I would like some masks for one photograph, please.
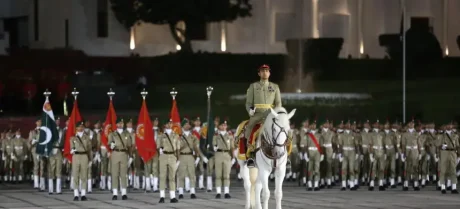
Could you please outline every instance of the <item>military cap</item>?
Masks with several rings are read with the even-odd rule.
[[[194,121],[201,121],[199,116],[196,116],[194,119]]]
[[[324,120],[320,120],[318,123],[319,125],[323,125],[330,122],[329,121],[328,119],[322,119]]]
[[[96,120],[95,124],[100,124],[101,122],[101,120]]]
[[[19,132],[22,130],[19,128],[18,128],[14,131]]]
[[[270,67],[266,64],[264,64],[258,68],[258,72],[259,71],[263,69],[271,70],[270,69]]]
[[[184,118],[181,123],[181,126],[183,126],[188,123],[189,123],[191,122],[187,119],[189,118]]]
[[[39,120],[41,121],[42,117],[40,116],[39,115],[36,119],[36,121],[40,121]]]
[[[85,126],[84,121],[79,121],[78,122],[77,121],[75,125],[77,126],[75,127],[84,126]]]
[[[307,119],[306,117],[305,121],[304,119],[302,123],[309,123],[310,122],[308,117]]]
[[[61,118],[62,117],[58,116],[54,119],[56,120],[60,120]]]
[[[156,116],[155,115],[153,120],[155,121],[159,121],[159,118]]]
[[[351,120],[349,119],[345,121],[345,124],[350,124],[351,126]],[[341,124],[344,124],[344,122],[342,119]]]
[[[365,124],[369,124],[370,122],[369,118],[368,120],[367,118],[364,123]]]
[[[124,122],[123,118],[117,118],[116,122],[117,124],[120,123],[124,123]]]
[[[315,118],[314,120],[310,120],[310,124],[316,124],[317,122]]]
[[[128,123],[133,123],[133,119],[131,118],[127,118],[129,119],[125,122]]]
[[[226,120],[221,120],[219,123],[219,125],[227,124],[228,121]]]
[[[165,124],[172,123],[173,122],[172,119],[169,118],[164,121]]]

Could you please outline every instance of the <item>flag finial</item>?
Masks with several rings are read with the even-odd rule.
[[[213,88],[212,86],[208,86],[206,89],[208,98],[210,98],[211,94],[212,94]]]
[[[79,93],[75,87],[74,90],[71,92],[75,99],[76,100]]]
[[[140,94],[142,95],[143,99],[144,101],[145,99],[148,94],[148,93],[145,89],[145,87],[142,92]]]
[[[108,97],[109,95],[110,100],[112,100],[112,99],[115,94],[115,93],[112,89],[111,87],[109,90],[109,92],[107,92]]]
[[[178,93],[175,89],[176,88],[172,88],[171,92],[170,90],[170,95],[172,96],[173,100],[175,100],[175,96],[176,97]]]
[[[43,94],[47,99],[51,94],[51,93],[47,88]]]

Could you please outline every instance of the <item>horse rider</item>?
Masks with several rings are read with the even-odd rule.
[[[270,108],[282,106],[281,97],[279,87],[277,84],[268,81],[270,76],[270,66],[263,64],[258,70],[258,74],[260,78],[260,81],[252,83],[249,87],[247,91],[246,100],[246,109],[248,112],[250,117],[249,121],[246,126],[245,130],[244,137],[247,143],[247,159],[246,165],[250,168],[255,166],[254,159],[255,141],[250,137],[253,127],[257,124],[263,121],[270,112]]]

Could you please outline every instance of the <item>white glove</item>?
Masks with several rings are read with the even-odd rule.
[[[249,116],[253,116],[255,113],[256,107],[253,108],[255,109],[250,109],[249,112]]]
[[[130,156],[128,162],[128,167],[132,164],[133,160],[132,156],[131,158]]]
[[[180,162],[181,161],[176,161],[176,171],[178,169]]]
[[[38,154],[37,156],[37,160],[40,160],[40,156]]]
[[[92,131],[89,137],[91,138],[89,139],[93,139],[93,137],[94,135]]]
[[[67,160],[67,158],[64,158],[63,160],[63,164],[66,164]]]
[[[374,161],[373,154],[370,154],[370,162],[372,163]]]
[[[405,162],[406,158],[405,158],[404,154],[401,154],[401,162]]]
[[[339,162],[342,162],[343,160],[342,154],[339,154],[338,159],[339,157]]]
[[[431,156],[427,154],[426,157],[426,161],[430,161],[431,157]]]
[[[115,147],[115,143],[113,142],[110,144],[110,148],[113,150]]]
[[[231,161],[232,164],[231,165],[235,164],[236,162],[235,158],[232,158],[232,163]]]
[[[32,141],[32,145],[36,144],[38,141],[39,140],[33,139]]]
[[[396,160],[399,159],[399,155],[398,151],[395,155],[395,158]]]
[[[299,153],[299,156],[300,160],[303,160],[303,154],[301,153]]]
[[[364,155],[360,155],[360,159],[361,161],[364,160]]]
[[[57,154],[58,149],[54,148],[52,150],[52,154],[55,155]]]
[[[422,155],[420,154],[419,153],[418,160],[421,160],[422,159]]]
[[[236,148],[233,152],[233,156],[236,157],[238,156],[238,150]],[[203,160],[203,162],[204,162],[204,161]]]
[[[69,152],[72,154],[74,154],[76,151],[76,149],[73,149]]]
[[[208,163],[208,159],[206,157],[202,157],[204,158],[202,159],[204,163]]]
[[[332,159],[335,159],[336,158],[336,154],[335,151],[332,155]]]
[[[111,154],[111,152],[107,152],[107,158],[110,158]]]
[[[324,157],[323,153],[320,157],[320,161],[321,163],[324,159]]]
[[[214,150],[215,152],[219,149],[218,148],[217,146],[214,146]]]
[[[355,154],[355,160],[358,160],[360,156],[359,154]]]
[[[442,150],[446,150],[447,148],[447,144],[443,144],[441,148]]]
[[[160,155],[164,154],[163,153],[163,149],[161,147],[159,150]]]
[[[200,161],[200,158],[198,156],[195,161],[195,168],[197,166]]]
[[[6,157],[3,153],[2,155],[2,160],[5,161],[6,159]]]
[[[309,162],[308,154],[306,153],[304,153],[304,156],[303,156],[306,162]]]
[[[88,164],[88,167],[91,167],[92,163],[91,160]]]
[[[12,152],[11,154],[11,159],[14,160],[17,158],[15,156]]]
[[[27,160],[28,156],[26,154],[24,157],[24,160]]]

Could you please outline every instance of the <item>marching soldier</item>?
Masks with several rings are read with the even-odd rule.
[[[213,185],[212,181],[212,177],[214,172],[215,160],[215,156],[213,156],[208,159],[207,168],[207,192],[212,192]],[[219,125],[220,119],[221,118],[217,116],[214,120],[214,133],[217,133]],[[207,147],[209,149],[213,149],[209,147],[209,145],[208,144]]]
[[[313,121],[310,126],[310,130],[306,137],[306,141],[307,143],[305,147],[305,151],[306,155],[304,155],[305,161],[309,162],[308,171],[308,191],[313,190],[312,183],[312,179],[314,179],[314,190],[319,192],[319,183],[320,175],[319,170],[320,162],[324,160],[324,156],[320,146],[323,142],[322,141],[321,134],[317,132],[316,125],[316,121]]]
[[[13,177],[12,169],[14,153],[14,148],[12,140],[12,135],[11,130],[7,130],[9,131],[5,133],[4,138],[2,141],[2,151],[3,149],[2,158],[4,167],[2,168],[4,171],[4,180],[5,182],[12,181],[12,175]]]
[[[130,167],[130,185],[134,187],[135,191],[136,190],[140,188],[140,178],[138,177],[142,176],[141,164],[142,160],[139,154],[138,155],[137,147],[133,146],[132,152],[133,154],[133,162]],[[126,129],[129,134],[131,140],[131,144],[135,145],[136,144],[135,139],[135,132],[133,128],[133,122],[130,118],[126,124]]]
[[[258,74],[261,79],[259,82],[252,83],[249,87],[247,91],[246,102],[246,109],[250,117],[249,121],[246,126],[244,135],[247,142],[248,147],[247,154],[247,166],[250,168],[255,166],[253,158],[254,154],[255,147],[254,142],[250,137],[253,127],[257,124],[264,120],[270,112],[270,108],[275,107],[281,107],[282,105],[281,99],[280,90],[277,84],[268,81],[270,74],[270,67],[267,65],[262,65],[258,70]]]
[[[74,201],[78,201],[80,196],[82,201],[87,201],[86,194],[88,171],[88,167],[92,165],[92,159],[91,140],[88,135],[84,134],[84,122],[81,121],[76,123],[76,135],[71,137],[70,141],[71,143],[72,165],[72,176],[74,183]],[[80,194],[78,190],[78,186],[81,181]]]
[[[396,153],[395,157],[396,163],[396,169],[397,181],[398,185],[402,185],[402,177],[404,174],[403,172],[405,168],[404,169],[404,164],[401,157],[402,156],[401,137],[402,139],[401,127],[400,123],[396,120],[392,125],[392,129],[391,130],[394,135],[396,142]]]
[[[334,139],[333,142],[336,148],[338,144],[338,135],[343,134],[344,132],[344,121],[342,120],[335,128],[333,125],[333,121],[331,121],[331,128],[335,129],[333,130],[336,134]],[[339,156],[336,156],[336,159],[333,160],[333,170],[335,178],[334,178],[333,182],[338,182],[339,180],[339,176],[341,168]],[[333,187],[334,185],[336,183],[333,183]]]
[[[397,152],[397,138],[395,134],[395,133],[390,130],[390,123],[387,121],[384,125],[384,142],[385,148],[386,160],[385,164],[386,166],[385,170],[389,172],[390,185],[392,189],[396,187],[395,183],[396,171],[396,158],[398,153]]]
[[[452,123],[448,124],[444,133],[440,135],[440,175],[439,179],[441,183],[441,190],[444,195],[446,192],[446,188],[445,184],[446,180],[451,180],[452,184],[451,192],[454,194],[458,194],[456,183],[457,185],[456,167],[460,160],[460,156],[459,155],[460,151],[459,136],[455,133],[453,133],[452,128]]]
[[[291,166],[289,173],[287,173],[286,177],[287,181],[291,179],[295,181],[297,177],[299,170],[300,159],[299,156],[299,148],[298,148],[300,140],[299,139],[299,130],[296,129],[294,124],[292,121],[290,125],[292,127],[291,128],[288,133],[290,138],[292,138],[292,149],[289,158]]]
[[[408,191],[409,181],[412,180],[414,181],[414,190],[416,191],[420,190],[418,185],[419,181],[418,170],[418,163],[420,159],[419,154],[420,145],[418,139],[418,134],[414,128],[414,122],[413,120],[408,123],[408,128],[407,132],[403,133],[401,141],[403,153],[401,157],[402,162],[406,162],[405,169],[405,179],[403,189],[404,191]]]
[[[94,133],[92,129],[91,131],[91,122],[88,120],[87,120],[83,122],[85,126],[84,133],[85,134],[88,136],[91,141],[91,149],[93,154],[92,159],[97,160],[97,157],[95,156],[98,152],[97,151],[97,147],[98,141],[97,143],[97,138],[94,138],[95,134]],[[87,188],[87,192],[90,193],[92,192],[93,178],[94,177],[93,172],[94,168],[98,168],[97,167],[96,165],[92,163],[91,166],[88,166]]]
[[[153,186],[153,191],[156,192],[158,191],[158,186],[159,168],[158,164],[159,156],[159,143],[158,139],[161,134],[160,130],[158,126],[159,121],[157,117],[155,117],[153,121],[153,130],[155,142],[157,146],[157,151],[153,157],[147,162],[144,162],[145,170],[144,168],[145,180],[145,191],[149,193],[152,189]]]
[[[97,136],[97,140],[99,145],[99,153],[96,154],[99,159],[97,160],[100,161],[100,170],[101,180],[100,189],[105,190],[107,186],[107,190],[111,190],[110,165],[110,154],[111,154],[107,147],[103,144],[101,140],[103,132],[107,131],[106,133],[110,133],[105,129],[111,129],[109,128],[105,128],[105,127],[95,136]]]
[[[308,118],[302,123],[303,127],[300,131],[299,135],[300,135],[299,145],[300,149],[299,157],[301,165],[304,169],[301,169],[302,175],[302,182],[304,186],[308,186],[307,185],[308,165],[309,161],[307,152],[306,153],[305,148],[307,145],[307,134],[308,134],[310,130],[309,129],[310,123],[309,125],[309,120]]]
[[[118,192],[118,187],[121,190],[122,200],[127,200],[127,189],[128,185],[127,178],[128,168],[131,164],[133,160],[131,152],[132,152],[132,140],[130,139],[131,135],[123,129],[124,125],[124,122],[122,118],[118,118],[116,122],[117,126],[117,130],[109,134],[108,144],[109,144],[112,151],[111,158],[111,167],[112,187],[113,195],[112,200],[117,200]]]
[[[373,125],[373,130],[370,135],[369,148],[369,156],[371,165],[371,173],[370,178],[369,191],[372,191],[374,188],[374,183],[376,178],[380,179],[379,180],[379,190],[381,191],[385,190],[383,181],[385,177],[384,173],[385,169],[386,153],[384,141],[384,135],[380,131],[379,126],[380,128],[379,119]]]
[[[62,193],[61,188],[61,180],[62,168],[63,156],[62,151],[64,147],[64,142],[63,137],[64,135],[62,131],[59,126],[60,122],[60,118],[58,116],[55,121],[58,133],[58,140],[54,142],[52,151],[51,155],[48,159],[48,186],[49,194],[53,194],[54,192],[53,180],[56,178],[56,191],[57,195]]]
[[[180,137],[180,152],[179,161],[181,162],[179,165],[177,178],[178,178],[179,199],[183,199],[184,185],[184,180],[187,175],[191,181],[190,194],[191,192],[191,199],[196,199],[195,189],[196,183],[195,168],[201,160],[207,163],[207,159],[201,152],[199,148],[199,139],[193,134],[191,134],[190,129],[191,127],[189,119],[184,119],[181,125],[183,128],[183,133]]]
[[[41,118],[38,118],[36,122],[36,127],[35,129],[30,131],[29,134],[29,148],[32,154],[33,162],[34,185],[34,188],[39,188],[41,192],[45,190],[45,184],[44,171],[45,162],[44,158],[36,154],[36,146],[38,142],[40,133],[41,122]],[[39,179],[39,175],[40,177],[40,182]]]
[[[3,158],[6,158],[5,155],[3,147],[3,144],[6,139],[6,131],[5,131],[0,134],[0,154],[2,157],[0,160],[0,183],[2,182],[4,174],[5,175],[7,175],[3,172],[5,171],[4,166],[4,160]]]
[[[354,121],[351,125],[351,130],[352,134],[355,139],[355,141],[358,145],[356,149],[355,161],[355,165],[354,168],[356,177],[354,179],[354,186],[357,190],[359,187],[359,173],[358,171],[360,170],[361,162],[363,162],[361,158],[362,154],[362,148],[361,143],[362,141],[361,136],[360,129],[358,129],[358,125],[356,121]]]
[[[12,158],[14,163],[13,168],[14,172],[13,181],[18,181],[19,183],[22,182],[24,174],[24,162],[27,158],[27,143],[26,141],[21,135],[20,129],[17,129],[15,135],[14,139],[11,139],[12,145],[14,148],[13,155],[14,153],[14,159],[12,155]]]
[[[360,159],[362,162],[362,167],[360,166],[357,174],[357,178],[359,178],[360,170],[362,173],[362,182],[363,184],[367,184],[369,180],[369,176],[368,175],[371,168],[370,165],[369,144],[371,139],[370,126],[369,120],[365,120],[367,121],[363,124],[363,130],[361,133],[360,144],[362,152],[361,153]]]
[[[430,160],[426,150],[428,150],[429,145],[428,147],[427,135],[425,132],[425,128],[423,124],[419,123],[417,127],[417,131],[419,135],[419,138],[418,138],[420,146],[420,157],[418,165],[419,179],[421,179],[421,187],[424,188],[426,184],[426,180],[428,179],[429,181],[428,168],[428,161]]]
[[[321,124],[322,128],[321,133],[323,151],[325,154],[325,161],[323,161],[323,173],[322,177],[326,179],[327,188],[331,188],[332,172],[333,159],[335,159],[335,152],[336,152],[333,148],[333,140],[336,134],[329,129],[329,125],[330,125],[328,120],[327,120]]]
[[[432,121],[431,123],[427,124],[427,131],[426,129],[427,140],[429,148],[428,150],[429,162],[430,175],[431,175],[433,181],[436,182],[437,180],[437,172],[438,168],[437,163],[439,162],[435,161],[438,159],[439,155],[438,144],[440,143],[436,140],[438,139],[438,135],[435,129],[435,125]]]
[[[180,140],[179,135],[172,131],[172,120],[168,119],[165,123],[165,132],[159,135],[158,141],[159,153],[159,169],[160,183],[159,187],[160,191],[160,199],[159,203],[165,203],[165,197],[166,179],[168,178],[169,182],[170,200],[171,203],[177,203],[178,201],[175,195],[176,188],[175,179],[177,169],[180,163],[179,159],[180,155]],[[169,169],[168,176],[166,175]]]
[[[348,178],[349,185],[351,190],[355,190],[357,189],[354,185],[354,181],[355,177],[354,168],[355,158],[356,160],[357,149],[359,145],[350,129],[351,123],[349,119],[344,126],[345,129],[344,132],[338,135],[337,142],[339,152],[338,156],[341,163],[342,161],[342,186],[341,190],[345,192],[347,185],[347,176]]]
[[[224,185],[224,197],[229,200],[231,197],[229,193],[230,180],[230,176],[231,168],[236,159],[232,159],[234,147],[234,136],[227,131],[227,121],[224,121],[219,124],[219,131],[215,133],[212,144],[214,148],[215,154],[216,192],[216,198],[219,199],[221,198],[221,186]]]
[[[104,171],[102,170],[103,166],[101,154],[102,154],[101,134],[102,132],[101,127],[101,123],[98,119],[94,125],[93,133],[94,133],[92,141],[93,153],[94,151],[93,163],[96,171],[96,175],[94,176],[99,176],[99,188],[104,191],[106,184],[106,170]],[[105,152],[107,152],[107,149],[105,149]],[[104,148],[106,148],[105,145]],[[103,153],[106,154],[108,153]]]
[[[196,117],[194,121],[193,120],[194,125],[193,129],[192,134],[194,134],[196,138],[200,141],[202,140],[206,140],[206,138],[208,137],[204,136],[203,130],[201,127],[201,122],[200,117]],[[198,185],[199,189],[204,189],[204,172],[205,174],[204,164],[203,160],[200,160],[198,164],[198,168],[199,176]]]

